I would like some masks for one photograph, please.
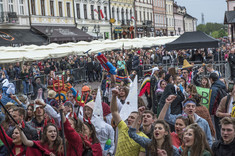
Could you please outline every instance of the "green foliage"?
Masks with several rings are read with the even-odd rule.
[[[209,35],[210,35],[215,38],[219,38],[222,37],[227,36],[227,26],[222,24],[216,23],[208,23],[205,25],[201,24],[197,26],[197,30],[200,31],[204,32]]]

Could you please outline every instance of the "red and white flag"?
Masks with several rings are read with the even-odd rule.
[[[131,19],[135,20],[134,16],[132,16]]]
[[[99,13],[95,8],[94,10],[98,15]]]
[[[104,17],[104,13],[103,15],[102,9],[100,9],[100,13],[102,20]]]

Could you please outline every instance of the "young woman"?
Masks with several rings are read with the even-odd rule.
[[[27,111],[25,119],[26,123],[27,122],[31,121],[34,116],[34,111],[33,113],[34,109],[34,105],[33,104],[29,104],[27,107]]]
[[[24,95],[28,95],[27,94],[29,91],[29,77],[30,73],[29,75],[29,70],[26,65],[23,65],[20,75],[20,77],[22,80],[23,87],[23,91]]]
[[[26,153],[26,147],[22,144],[22,140],[21,139],[19,130],[16,127],[13,131],[13,133],[11,137],[8,136],[5,131],[2,127],[1,125],[1,129],[4,130],[0,132],[0,138],[4,144],[8,149],[8,155],[10,156],[14,156],[11,154],[13,153],[14,155],[15,156],[24,156]],[[4,139],[6,138],[6,140]],[[11,150],[12,152],[10,152]],[[5,135],[5,138],[4,137]]]
[[[141,118],[139,115],[133,124],[129,129],[129,131],[128,131],[130,138],[132,138],[135,142],[139,144],[146,149],[146,155],[149,156],[158,156],[158,151],[160,150],[164,150],[167,154],[167,156],[179,156],[178,150],[176,147],[172,146],[171,139],[170,130],[169,126],[165,121],[161,120],[157,120],[154,124],[154,128],[153,135],[152,139],[142,137],[136,134],[136,129],[132,127],[136,127],[137,124]]]
[[[33,155],[41,155],[42,152],[51,156],[63,156],[62,139],[60,138],[58,128],[53,124],[50,123],[46,125],[43,130],[42,139],[38,141],[36,141],[28,140],[25,135],[23,131],[19,128],[20,132],[21,139],[24,145],[28,147],[27,149],[27,153],[29,153]],[[30,148],[31,147],[33,148]]]
[[[184,147],[182,146],[183,142],[183,133],[185,128],[189,125],[193,123],[193,122],[192,118],[191,118],[187,116],[181,116],[177,117],[175,124],[175,132],[173,132],[171,133],[172,143],[175,147],[179,149],[180,147],[180,149]]]
[[[206,140],[205,134],[198,124],[190,124],[186,129],[184,133],[183,140],[184,140],[185,148],[183,152],[182,156],[211,156],[213,155],[208,143]]]
[[[199,86],[205,88],[210,88],[211,85],[210,82],[208,78],[204,76],[205,77],[202,77],[201,81],[202,82],[198,81],[199,74],[203,72],[204,72],[203,68],[199,68],[198,71],[193,78],[193,81],[196,86]]]

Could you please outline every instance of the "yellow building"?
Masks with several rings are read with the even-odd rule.
[[[135,17],[133,8],[134,0],[115,0],[111,1],[111,17],[117,22],[113,23],[112,29],[113,31],[113,37],[114,39],[125,38],[134,38],[134,23],[132,17],[134,18]]]
[[[167,30],[167,34],[168,36],[172,36],[175,35],[175,29],[174,16],[173,9],[174,1],[172,0],[166,0],[166,16]]]
[[[92,40],[91,36],[80,30],[76,28],[76,24],[74,16],[74,1],[72,0],[29,0],[29,9],[31,28],[38,33],[47,37],[49,43],[51,42],[62,43],[70,42],[74,42],[82,40]]]

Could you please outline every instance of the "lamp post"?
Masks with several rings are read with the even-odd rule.
[[[54,31],[52,27],[46,27],[45,32],[48,38],[48,44],[50,44],[50,37],[53,33],[53,31]]]
[[[93,32],[97,34],[97,41],[98,39],[98,35],[100,32],[100,26],[98,25],[94,25],[94,27]]]

